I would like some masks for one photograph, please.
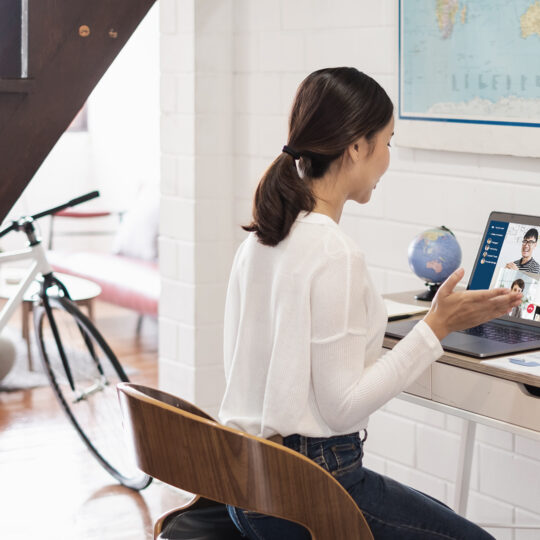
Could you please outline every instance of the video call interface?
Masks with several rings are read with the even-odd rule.
[[[540,248],[537,247],[540,228],[531,225],[516,223],[511,223],[491,220],[488,225],[482,247],[469,288],[475,290],[502,287],[519,290],[523,293],[522,303],[507,314],[509,317],[540,322]]]

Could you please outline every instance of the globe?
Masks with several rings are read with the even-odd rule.
[[[416,299],[427,300],[432,299],[441,283],[445,281],[461,264],[462,254],[461,249],[453,233],[447,228],[442,226],[423,231],[413,239],[408,248],[408,259],[410,268],[418,277],[424,281],[429,288],[425,293],[418,295]]]

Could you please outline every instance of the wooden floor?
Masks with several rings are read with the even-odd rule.
[[[0,392],[0,540],[45,539],[108,540],[143,540],[153,538],[152,531],[154,521],[162,512],[184,503],[189,497],[184,493],[154,481],[147,489],[138,493],[118,485],[94,460],[64,416],[49,387],[13,392]],[[98,302],[96,308],[96,323],[123,364],[133,367],[136,371],[131,381],[157,386],[157,324],[146,320],[139,340],[135,335],[136,315]]]

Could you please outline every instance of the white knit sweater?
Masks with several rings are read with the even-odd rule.
[[[426,323],[420,322],[413,331],[390,351],[382,355],[382,344],[387,318],[383,301],[374,289],[363,255],[355,244],[330,217],[317,213],[301,213],[287,237],[275,247],[263,246],[252,233],[239,247],[232,268],[226,301],[224,335],[224,353],[226,389],[219,415],[221,423],[264,438],[278,433],[284,436],[295,433],[313,437],[325,437],[354,432],[366,427],[370,415],[417,378],[424,369],[442,354],[441,344]]]

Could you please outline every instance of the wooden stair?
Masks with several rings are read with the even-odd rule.
[[[27,94],[32,93],[35,86],[35,82],[34,79],[20,79],[14,78],[12,79],[0,79],[0,94]]]
[[[8,77],[2,72],[6,78],[0,78],[0,221],[2,221],[60,137],[76,115],[94,88],[153,4],[155,0],[28,0],[28,78],[13,78],[13,70],[21,67],[19,61],[9,65]],[[4,40],[12,36],[7,32],[0,35],[0,61],[14,48],[4,44]],[[7,14],[1,12],[4,7],[0,4],[0,21],[7,21]],[[13,20],[13,3],[9,14]]]

